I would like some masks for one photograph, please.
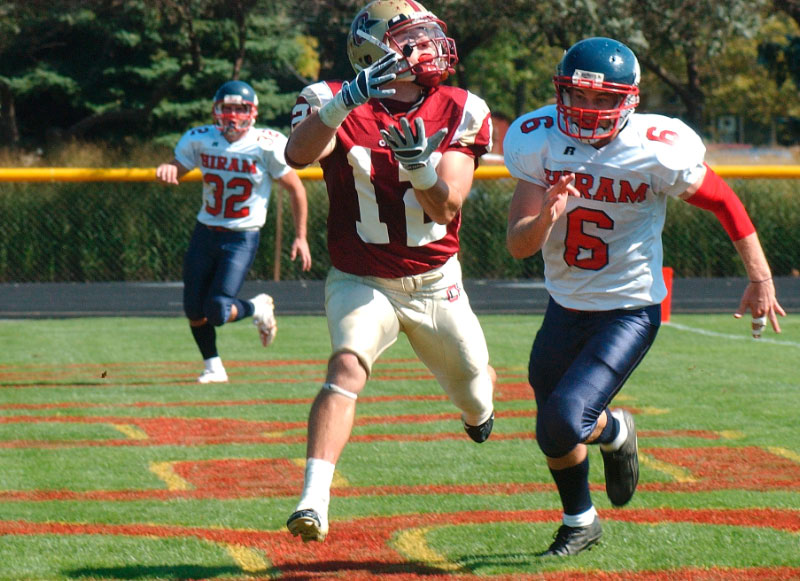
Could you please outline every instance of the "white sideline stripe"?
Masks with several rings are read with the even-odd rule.
[[[800,348],[800,343],[789,341],[773,339],[763,336],[757,340],[746,334],[738,335],[717,332],[683,325],[672,322],[666,322],[664,326],[676,329],[682,331],[686,331],[703,335],[734,340],[753,341],[751,342],[765,343]]]

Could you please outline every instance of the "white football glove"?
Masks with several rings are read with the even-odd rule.
[[[425,127],[422,118],[415,118],[415,128],[413,132],[407,119],[403,116],[400,120],[400,128],[391,125],[387,130],[380,129],[381,134],[393,152],[394,156],[407,172],[412,185],[415,189],[424,190],[433,187],[438,180],[438,175],[430,159],[432,154],[439,146],[447,134],[447,129],[443,128],[429,138],[426,137]]]
[[[329,127],[338,128],[351,110],[365,103],[372,98],[384,98],[395,94],[395,89],[381,89],[383,85],[396,79],[396,74],[390,71],[396,66],[399,55],[392,50],[370,66],[360,71],[352,81],[342,83],[341,89],[334,99],[324,105],[318,112],[320,120]]]

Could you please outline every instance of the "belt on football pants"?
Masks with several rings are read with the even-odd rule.
[[[444,273],[438,270],[431,271],[417,275],[411,275],[403,277],[393,278],[371,277],[365,277],[373,280],[380,286],[405,292],[412,292],[439,281],[445,277]]]
[[[214,226],[201,223],[206,229],[216,232],[241,232],[254,231],[260,228],[252,228],[242,229],[236,230],[219,226]]]

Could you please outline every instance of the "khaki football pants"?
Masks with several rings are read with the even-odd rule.
[[[333,354],[345,351],[355,354],[369,375],[377,358],[396,341],[400,332],[404,332],[417,355],[433,374],[451,400],[463,413],[464,420],[471,425],[479,425],[488,419],[492,411],[492,383],[488,370],[489,357],[485,337],[462,285],[460,264],[455,256],[442,266],[422,274],[394,279],[351,275],[332,267],[326,281],[326,310]]]

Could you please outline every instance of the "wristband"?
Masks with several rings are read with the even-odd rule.
[[[426,190],[432,188],[438,181],[438,174],[432,164],[428,163],[414,169],[406,169],[412,186],[413,187],[418,190]]]
[[[750,280],[749,282],[754,284],[758,284],[768,282],[772,280],[772,277],[769,277],[769,278],[761,280],[753,281],[755,280]]]
[[[334,98],[323,106],[318,111],[318,117],[322,123],[332,129],[337,129],[343,122],[351,110],[345,106],[341,90]]]

